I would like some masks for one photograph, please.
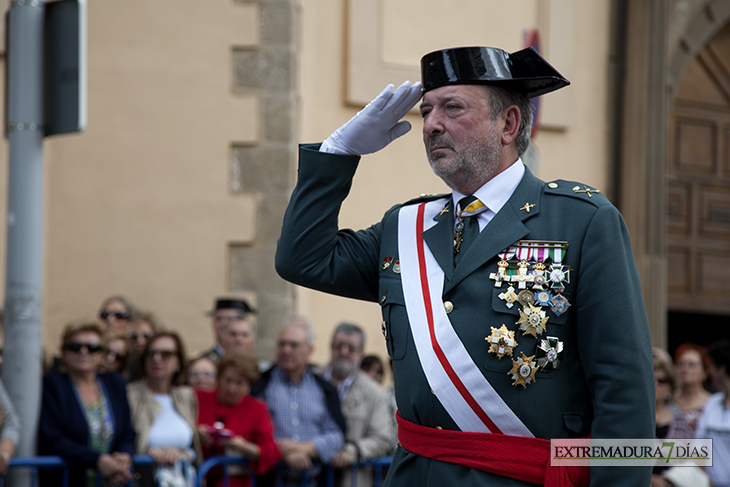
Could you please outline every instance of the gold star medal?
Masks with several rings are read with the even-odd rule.
[[[490,336],[484,339],[490,343],[490,347],[487,353],[496,353],[499,360],[505,355],[513,356],[513,350],[518,344],[515,339],[513,331],[508,330],[504,324],[498,329],[491,327],[492,332]]]
[[[538,368],[537,364],[533,361],[534,355],[529,357],[525,356],[524,352],[521,352],[521,357],[516,360],[512,358],[513,367],[508,373],[514,381],[512,385],[516,386],[521,385],[526,389],[526,385],[531,383],[536,380],[535,375]]]
[[[522,330],[524,335],[531,335],[536,338],[546,330],[546,325],[548,318],[545,311],[542,310],[540,306],[534,306],[529,303],[529,308],[524,306],[523,310],[519,310],[520,318],[516,323],[516,324],[520,325],[520,330]]]

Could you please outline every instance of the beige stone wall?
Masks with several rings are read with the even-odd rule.
[[[117,292],[128,296],[140,307],[155,312],[166,325],[182,330],[192,351],[212,344],[209,321],[203,314],[219,294],[241,294],[261,308],[261,353],[272,357],[277,330],[285,316],[294,311],[310,315],[318,328],[315,361],[327,362],[331,329],[344,319],[362,324],[368,331],[367,351],[386,356],[380,332],[380,306],[293,288],[273,272],[273,254],[282,214],[296,174],[296,142],[320,142],[388,84],[419,79],[419,57],[430,50],[459,45],[493,45],[512,51],[522,48],[524,29],[539,28],[546,57],[573,82],[572,86],[543,100],[542,125],[536,144],[539,152],[537,171],[540,177],[577,179],[604,189],[608,183],[607,112],[608,1],[525,0],[516,5],[495,0],[455,0],[446,4],[432,0],[219,0],[203,2],[195,0],[128,0],[124,2],[88,2],[88,128],[84,133],[48,139],[45,145],[47,170],[46,275],[44,318],[46,348],[55,350],[61,328],[69,319],[94,318],[102,299]],[[375,222],[391,205],[424,193],[448,191],[444,184],[430,172],[422,148],[419,117],[415,112],[407,116],[414,129],[380,153],[365,157],[342,213],[341,225],[358,229]],[[7,149],[0,141],[0,190],[5,185]],[[4,224],[0,229],[0,250],[5,249]]]
[[[46,205],[46,277],[44,319],[46,347],[55,351],[61,327],[71,319],[95,318],[100,302],[116,292],[130,297],[139,307],[155,312],[164,324],[183,331],[193,351],[211,344],[210,324],[203,313],[210,308],[214,296],[229,291],[229,244],[255,241],[256,194],[233,192],[231,168],[232,150],[236,145],[252,143],[259,139],[260,98],[255,94],[234,91],[233,50],[257,47],[260,41],[258,4],[227,1],[159,0],[152,2],[130,0],[123,2],[88,2],[88,128],[84,133],[46,139],[47,188]]]
[[[300,140],[307,142],[321,141],[352,116],[387,84],[420,79],[418,62],[423,54],[440,48],[463,45],[484,45],[501,47],[509,51],[521,49],[524,29],[538,28],[543,36],[543,53],[572,83],[571,87],[544,98],[543,125],[535,142],[539,152],[538,175],[543,178],[576,179],[606,190],[609,179],[608,163],[607,64],[609,41],[609,1],[546,0],[524,1],[516,5],[494,0],[439,2],[432,0],[350,0],[341,2],[301,0],[300,96],[301,100]],[[363,158],[350,195],[342,209],[340,226],[362,229],[378,220],[389,207],[423,193],[445,192],[449,189],[430,172],[422,146],[420,117],[414,111],[407,117],[413,126],[412,131],[380,152]],[[296,309],[312,317],[318,330],[316,361],[328,361],[330,333],[339,320],[359,322],[368,332],[367,351],[387,358],[380,330],[380,306],[336,297],[304,289],[297,289]]]

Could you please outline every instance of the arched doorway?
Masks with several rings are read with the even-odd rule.
[[[680,83],[676,83],[670,112],[667,161],[667,237],[668,349],[672,349],[678,344],[685,341],[707,344],[730,333],[730,24],[729,22],[703,45],[685,71]],[[686,336],[691,329],[697,330],[690,337]]]

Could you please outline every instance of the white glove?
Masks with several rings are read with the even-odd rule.
[[[392,141],[408,132],[411,128],[411,124],[407,121],[400,121],[418,101],[422,95],[422,85],[419,81],[411,85],[410,81],[405,81],[397,90],[393,91],[394,85],[390,84],[372,101],[322,143],[319,151],[347,155],[361,155],[375,152],[385,147]]]

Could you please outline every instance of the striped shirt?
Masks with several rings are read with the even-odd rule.
[[[275,437],[277,441],[284,439],[291,439],[298,442],[309,442],[313,443],[322,462],[330,463],[344,447],[344,437],[339,427],[327,410],[323,391],[316,382],[311,372],[307,371],[300,382],[292,383],[286,375],[276,366],[272,372],[271,380],[261,396],[267,405],[275,427]]]

